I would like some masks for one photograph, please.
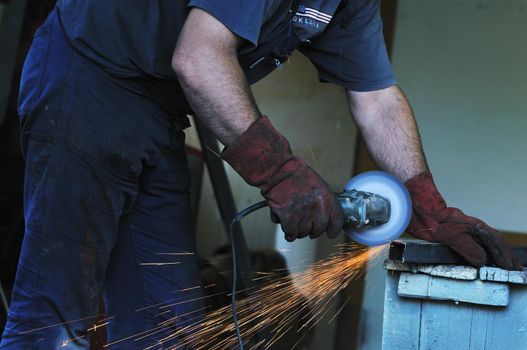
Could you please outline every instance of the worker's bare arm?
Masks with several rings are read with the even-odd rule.
[[[234,34],[215,18],[203,10],[193,8],[188,16],[177,43],[172,60],[172,66],[179,79],[188,100],[196,115],[219,139],[223,144],[228,145],[238,136],[244,132],[260,115],[244,74],[238,62],[237,49],[242,40]]]
[[[363,136],[370,153],[380,168],[393,174],[404,182],[414,176],[429,169],[423,152],[419,134],[412,110],[405,96],[398,86],[393,86],[382,90],[367,92],[358,92],[348,91],[348,98],[350,110]]]

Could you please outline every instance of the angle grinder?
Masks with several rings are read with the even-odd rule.
[[[385,244],[401,236],[409,224],[412,213],[412,205],[409,193],[403,184],[393,176],[381,171],[369,171],[352,178],[345,186],[343,191],[336,196],[345,214],[344,230],[350,239],[358,243],[369,246],[376,246]]]

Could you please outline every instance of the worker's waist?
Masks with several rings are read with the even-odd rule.
[[[184,96],[182,89],[177,81],[165,80],[147,76],[138,76],[140,77],[122,78],[113,77],[115,82],[122,87],[145,97],[154,102],[167,111],[174,118],[179,129],[185,129],[191,125],[186,114],[191,114],[192,112]]]
[[[66,33],[60,19],[61,18],[56,8],[50,14],[45,24],[56,28],[57,32],[78,55],[82,56],[83,61],[92,66],[95,73],[105,75],[117,85],[132,92],[145,97],[158,105],[174,117],[181,130],[191,125],[190,124],[186,115],[192,112],[187,102],[182,89],[179,83],[176,79],[164,79],[146,74],[139,71],[126,74],[122,74],[113,71],[111,67],[107,67],[103,63],[95,61],[93,59],[77,49],[71,42]]]

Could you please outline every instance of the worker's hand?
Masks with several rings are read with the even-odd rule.
[[[405,184],[411,194],[413,205],[413,216],[409,226],[407,232],[418,238],[445,244],[473,265],[478,266],[493,262],[500,267],[509,270],[522,268],[516,259],[509,245],[503,235],[479,219],[465,215],[462,211],[456,208],[447,207],[446,203],[438,191],[434,183],[430,172],[426,172],[409,179]]]
[[[273,213],[278,217],[287,240],[292,241],[297,238],[302,238],[308,235],[312,238],[320,236],[323,232],[327,232],[328,237],[333,238],[338,235],[343,225],[343,213],[334,196],[320,176],[308,166],[302,159],[293,155],[288,141],[277,131],[273,128],[268,118],[263,116],[251,125],[248,129],[223,151],[222,156],[250,185],[259,187]]]

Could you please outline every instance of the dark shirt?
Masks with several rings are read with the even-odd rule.
[[[113,0],[59,0],[57,6],[64,29],[73,46],[82,54],[101,66],[112,75],[126,82],[137,83],[137,89],[146,94],[158,95],[170,109],[181,109],[184,102],[182,91],[171,68],[171,57],[189,9],[195,6],[206,11],[221,22],[234,33],[247,41],[239,50],[239,59],[249,82],[254,83],[281,65],[294,50],[298,49],[310,59],[317,69],[321,81],[334,83],[354,91],[370,91],[392,86],[395,82],[384,42],[379,0],[306,0],[301,2],[289,0]],[[174,94],[182,100],[174,102]]]

